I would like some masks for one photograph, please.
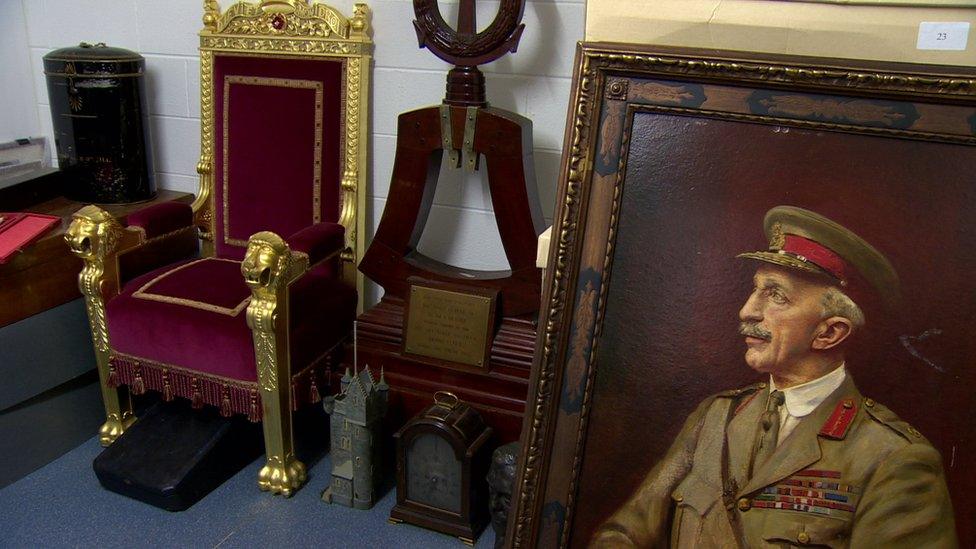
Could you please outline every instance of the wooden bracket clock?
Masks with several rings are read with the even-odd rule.
[[[435,0],[414,0],[415,26],[421,46],[456,66],[448,73],[446,96],[442,104],[403,113],[398,117],[398,138],[390,192],[380,223],[359,267],[363,273],[386,290],[382,302],[359,317],[357,347],[362,360],[384,367],[392,389],[389,417],[394,429],[423,408],[437,390],[451,390],[478,409],[504,442],[518,439],[525,405],[529,373],[536,336],[536,318],[540,303],[541,271],[535,266],[536,240],[544,227],[533,172],[531,121],[514,113],[489,107],[485,92],[485,79],[478,66],[515,50],[523,29],[524,0],[503,0],[491,25],[477,33],[474,0],[461,0],[456,30],[446,25]],[[474,271],[449,265],[424,256],[416,248],[431,208],[438,172],[445,152],[452,167],[473,170],[485,168],[499,234],[510,268],[502,271]]]
[[[491,454],[486,444],[492,432],[475,410],[449,392],[437,392],[434,397],[434,404],[412,419],[395,436],[397,443],[396,475],[397,481],[397,503],[391,511],[390,522],[406,522],[452,535],[471,545],[489,521],[486,478]]]

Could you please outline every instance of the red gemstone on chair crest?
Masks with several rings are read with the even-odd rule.
[[[285,26],[285,20],[284,16],[280,14],[276,14],[272,19],[271,23],[273,28],[277,30],[282,30]]]

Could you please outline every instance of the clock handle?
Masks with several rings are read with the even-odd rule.
[[[434,395],[434,401],[436,405],[452,410],[460,404],[459,398],[453,393],[446,391],[437,391]]]

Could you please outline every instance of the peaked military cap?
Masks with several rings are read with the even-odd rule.
[[[866,283],[889,308],[896,309],[900,301],[900,283],[894,268],[885,256],[862,238],[839,224],[815,212],[792,206],[776,206],[767,212],[764,219],[764,230],[769,242],[768,251],[741,253],[737,257],[757,260],[807,272],[825,275],[848,292],[852,283],[856,286],[859,278]]]

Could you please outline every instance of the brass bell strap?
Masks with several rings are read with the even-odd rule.
[[[449,164],[452,168],[456,168],[460,167],[460,159],[458,150],[453,147],[452,136],[451,107],[443,104],[440,107],[441,130],[442,144],[442,149],[448,152],[449,156]]]
[[[453,133],[451,115],[451,106],[442,103],[440,110],[442,149],[449,152],[449,165],[453,168],[460,168],[463,160],[463,164],[466,171],[473,172],[479,170],[479,154],[474,151],[473,146],[475,136],[477,115],[480,107],[465,107],[465,121],[463,142],[461,151],[453,147]]]

